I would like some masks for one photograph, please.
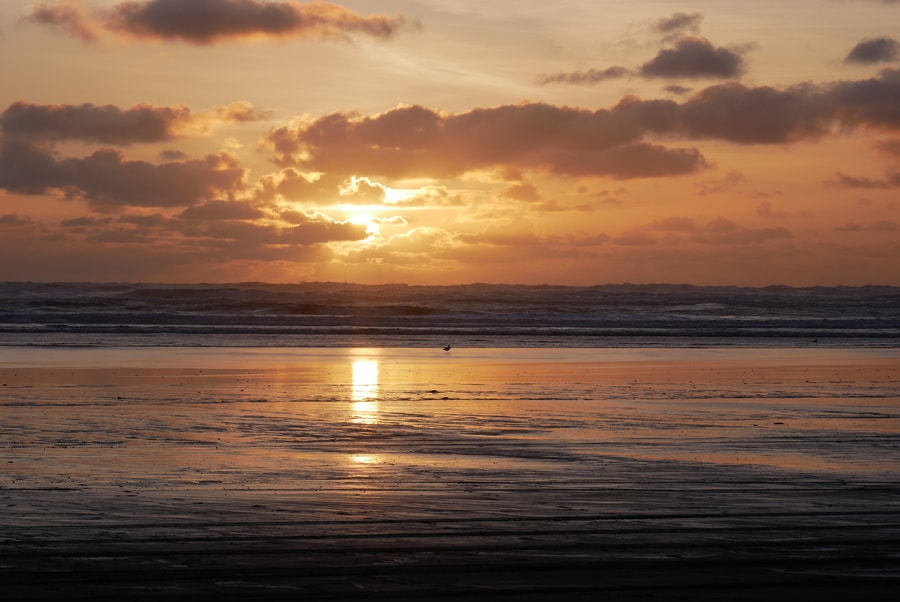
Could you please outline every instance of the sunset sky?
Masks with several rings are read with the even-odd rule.
[[[302,2],[286,0],[3,0],[0,11],[0,280],[135,281],[151,282],[326,281],[427,284],[486,282],[535,284],[668,283],[747,285],[900,285],[900,0],[621,1],[437,0]]]

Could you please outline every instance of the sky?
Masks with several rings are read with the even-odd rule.
[[[333,281],[366,283],[451,284],[478,282],[530,284],[678,283],[739,286],[900,285],[900,0],[625,1],[621,0],[427,0],[312,2],[285,0],[3,0],[0,14],[0,281],[265,282]]]

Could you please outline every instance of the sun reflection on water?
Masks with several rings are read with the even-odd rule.
[[[379,370],[379,361],[371,359],[359,360],[352,361],[352,387],[351,391],[352,409],[352,422],[359,424],[378,424],[378,416]]]

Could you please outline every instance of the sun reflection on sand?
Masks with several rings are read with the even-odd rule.
[[[372,454],[354,454],[350,456],[351,462],[358,464],[369,465],[373,464],[377,464],[381,462],[381,458],[379,456]]]

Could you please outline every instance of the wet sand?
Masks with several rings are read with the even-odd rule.
[[[0,577],[5,599],[198,599],[785,600],[894,600],[900,584],[900,353],[896,350],[713,350],[381,349],[5,349],[0,350]]]

